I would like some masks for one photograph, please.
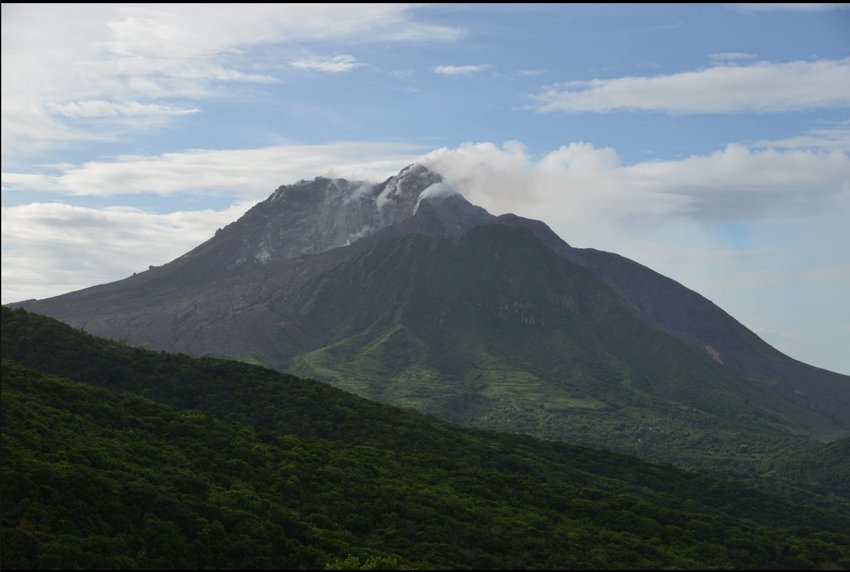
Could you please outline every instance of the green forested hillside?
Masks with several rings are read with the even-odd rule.
[[[796,455],[778,464],[778,472],[786,478],[799,482],[808,482],[834,494],[850,499],[850,437],[848,437]]]
[[[827,507],[841,512],[846,515],[850,515],[850,438],[844,438],[837,441],[806,450],[790,456],[779,456],[766,466],[760,482],[761,488],[798,502]]]
[[[296,303],[303,317],[326,341],[324,347],[298,356],[292,366],[299,375],[315,377],[370,398],[423,411],[450,420],[478,426],[602,446],[699,469],[747,474],[758,461],[782,451],[795,451],[810,446],[812,437],[799,423],[799,410],[714,362],[710,357],[647,325],[618,296],[587,269],[556,255],[524,228],[492,225],[479,227],[454,240],[434,240],[419,235],[384,241],[368,252],[320,276],[301,289]]]
[[[698,568],[827,567],[850,566],[850,519],[829,512],[798,507],[744,487],[615,454],[524,437],[463,429],[351,396],[332,388],[245,364],[154,353],[94,338],[46,318],[3,308],[2,325],[2,556],[3,568],[317,568],[352,555],[388,557],[390,562],[426,568]]]

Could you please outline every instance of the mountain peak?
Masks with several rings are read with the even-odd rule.
[[[389,216],[397,222],[413,214],[418,203],[420,195],[434,184],[442,183],[443,179],[438,173],[432,171],[421,165],[411,164],[404,168],[396,175],[388,179],[380,185],[380,190],[375,199],[376,207],[381,211],[389,207],[395,211]]]
[[[394,178],[421,184],[425,183],[430,184],[443,181],[443,177],[438,173],[421,164],[413,163],[403,168]]]
[[[202,246],[197,251],[213,248],[218,251],[216,258],[227,274],[250,263],[265,265],[309,254],[315,254],[346,245],[407,220],[415,215],[422,201],[442,203],[435,214],[442,229],[466,228],[464,221],[489,216],[486,212],[471,205],[445,183],[441,175],[420,164],[411,164],[379,184],[338,178],[318,177],[279,187],[267,198]]]

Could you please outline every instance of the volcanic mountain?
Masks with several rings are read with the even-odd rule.
[[[800,363],[774,349],[710,301],[650,269],[612,253],[571,247],[542,223],[513,215],[493,216],[452,191],[439,174],[415,164],[379,184],[322,178],[284,186],[197,248],[167,264],[115,282],[43,300],[15,304],[99,335],[154,349],[234,358],[321,379],[369,398],[410,407],[458,422],[598,445],[692,466],[752,458],[766,452],[806,448],[814,436],[836,438],[850,431],[850,378]]]

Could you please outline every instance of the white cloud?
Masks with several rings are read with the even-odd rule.
[[[498,213],[521,209],[527,216],[548,220],[559,216],[563,227],[572,229],[574,235],[587,237],[585,244],[598,244],[619,233],[621,224],[650,226],[666,220],[677,221],[683,217],[705,223],[730,223],[735,221],[819,214],[850,190],[850,156],[839,151],[754,149],[738,144],[731,144],[713,154],[668,161],[651,161],[624,166],[615,150],[608,148],[599,149],[587,143],[572,143],[551,152],[535,162],[520,143],[512,142],[500,147],[491,143],[465,144],[456,149],[442,149],[429,154],[425,160],[446,176],[447,180],[472,201]],[[606,224],[613,224],[618,232],[609,233]]]
[[[822,205],[822,201],[850,190],[850,155],[836,150],[817,151],[797,149],[787,150],[768,149],[754,150],[738,144],[729,144],[724,149],[707,156],[692,156],[682,160],[649,162],[626,167],[623,171],[626,180],[637,186],[643,186],[655,193],[665,193],[690,198],[685,213],[700,219],[711,221],[747,220],[775,215],[781,216],[806,214]]]
[[[122,278],[146,269],[150,265],[160,265],[177,257],[211,237],[215,230],[240,216],[251,205],[243,203],[220,211],[208,210],[188,211],[159,214],[123,207],[96,209],[57,203],[33,203],[25,205],[2,208],[2,303],[26,299],[46,297]]]
[[[290,62],[290,65],[296,68],[312,71],[317,71],[327,73],[341,73],[350,71],[364,65],[358,62],[354,56],[346,54],[333,56],[316,56],[294,60]]]
[[[750,147],[765,148],[792,149],[805,149],[836,150],[850,153],[850,130],[846,127],[831,127],[811,130],[807,133],[782,139],[770,140],[760,140],[750,143]]]
[[[530,69],[522,69],[517,72],[517,75],[521,77],[534,77],[539,76],[545,74],[549,70],[538,68],[534,68]]]
[[[259,200],[264,198],[280,185],[306,178],[311,179],[318,175],[347,177],[356,179],[379,180],[397,172],[401,166],[414,161],[422,146],[402,143],[368,142],[342,142],[322,145],[296,145],[228,150],[195,150],[146,156],[122,156],[110,161],[93,161],[78,165],[59,165],[57,175],[26,173],[2,173],[3,192],[45,191],[75,196],[108,196],[149,193],[162,195],[220,193],[235,194],[246,199]]]
[[[415,18],[416,6],[395,4],[351,5],[259,4],[246,7],[238,4],[204,5],[177,4],[121,5],[2,4],[3,63],[2,68],[2,153],[36,150],[80,140],[109,139],[117,134],[109,125],[116,117],[108,113],[85,115],[89,120],[100,119],[101,129],[83,128],[68,122],[73,106],[87,102],[114,103],[119,116],[126,115],[126,107],[135,105],[171,109],[195,109],[203,99],[227,94],[227,85],[235,83],[271,84],[280,82],[271,63],[264,69],[257,69],[256,48],[274,46],[284,50],[303,50],[314,42],[334,40],[354,45],[369,42],[448,41],[459,39],[467,33],[463,28],[424,23]],[[180,113],[158,113],[161,120],[186,116]],[[124,121],[117,132],[128,127]]]
[[[439,182],[431,185],[422,191],[419,196],[413,212],[417,211],[422,200],[445,198],[446,197],[457,196],[458,192],[451,186],[443,182]],[[381,197],[379,197],[379,207],[381,204]]]
[[[759,62],[748,65],[722,65],[700,70],[667,75],[576,81],[553,87],[533,97],[540,111],[601,112],[645,110],[675,114],[764,112],[784,112],[810,109],[850,107],[850,57],[842,60],[798,61],[783,63]]]
[[[834,11],[848,9],[850,4],[844,3],[740,3],[738,4],[729,4],[727,5],[738,11],[747,12],[799,12],[797,13]]]
[[[475,65],[442,65],[434,67],[433,70],[437,74],[449,76],[468,75],[473,75],[480,72],[488,70],[491,66],[487,64],[479,64]]]
[[[49,111],[55,114],[73,118],[111,117],[126,116],[171,115],[184,115],[200,112],[197,107],[181,107],[151,103],[142,103],[134,101],[128,102],[114,102],[102,100],[88,100],[82,101],[59,103],[52,103],[47,106]]]

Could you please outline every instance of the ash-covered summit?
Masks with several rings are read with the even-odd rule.
[[[423,202],[440,211],[439,219],[451,223],[460,218],[470,218],[476,222],[489,218],[486,212],[470,204],[446,184],[440,175],[420,165],[411,165],[379,184],[335,178],[318,177],[311,181],[302,180],[294,184],[281,186],[265,200],[256,205],[237,221],[216,233],[215,237],[191,254],[198,254],[215,251],[216,261],[224,272],[253,264],[266,264],[324,252],[334,248],[347,246],[360,239],[407,220],[417,213]],[[465,230],[466,225],[458,224],[458,230]]]

